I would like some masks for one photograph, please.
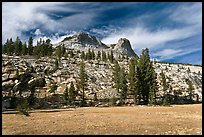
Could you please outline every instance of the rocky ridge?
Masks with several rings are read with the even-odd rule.
[[[18,88],[27,82],[29,87],[32,82],[37,83],[35,96],[38,98],[50,97],[54,95],[62,95],[67,87],[69,87],[71,82],[73,82],[76,90],[76,92],[81,92],[78,87],[77,82],[79,79],[79,72],[81,59],[76,57],[77,58],[66,58],[62,57],[60,65],[56,70],[54,64],[55,59],[51,57],[45,57],[37,58],[29,56],[12,56],[2,55],[2,97],[10,96],[12,94],[19,95]],[[188,89],[187,91],[188,86],[185,79],[189,79],[193,82],[194,92],[196,96],[192,99],[202,101],[202,67],[198,66],[193,66],[178,64],[162,63],[156,62],[158,63],[153,63],[155,70],[157,74],[157,79],[159,87],[159,92],[156,93],[159,100],[164,94],[162,91],[160,74],[162,69],[167,77],[167,81],[173,88],[174,92],[169,91],[169,94],[177,94],[180,96],[188,96],[189,94]],[[113,87],[112,76],[112,69],[113,65],[108,61],[106,62],[93,60],[91,61],[85,61],[85,70],[88,75],[88,86],[85,92],[88,102],[92,102],[95,96],[98,99],[110,99],[114,97],[116,98],[120,96]],[[128,68],[129,60],[125,59],[119,62],[120,66],[124,67],[127,73],[129,71]],[[22,92],[23,96],[29,96],[30,92],[24,87],[25,90]],[[51,92],[51,87],[54,83],[57,87],[54,93]],[[126,102],[128,104],[133,104],[133,99],[127,99]],[[188,67],[191,70],[188,73]],[[17,79],[17,75],[21,77]]]

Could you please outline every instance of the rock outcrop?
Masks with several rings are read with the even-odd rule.
[[[129,40],[125,38],[120,38],[118,41],[117,45],[116,43],[114,47],[113,46],[113,51],[117,53],[118,54],[124,55],[128,55],[130,57],[135,57],[136,55],[133,49],[132,48]]]

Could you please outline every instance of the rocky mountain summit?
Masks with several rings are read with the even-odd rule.
[[[131,57],[135,57],[136,55],[133,49],[132,48],[129,40],[125,38],[121,38],[119,39],[117,44],[112,44],[115,45],[111,47],[114,49],[112,50],[115,51],[115,53],[123,55],[127,55]]]
[[[54,57],[42,57],[38,58],[33,56],[14,56],[2,55],[2,97],[5,98],[12,96],[10,95],[18,96],[20,87],[22,90],[22,95],[27,97],[31,94],[28,87],[34,83],[36,87],[35,88],[35,95],[38,99],[42,99],[47,98],[48,102],[40,103],[34,107],[39,108],[43,106],[58,107],[64,107],[63,95],[67,87],[69,87],[71,82],[73,82],[75,88],[75,92],[82,92],[78,87],[79,76],[80,70],[80,64],[81,60],[80,55],[77,51],[74,51],[76,56],[73,58],[68,58],[62,57],[58,68],[56,68],[54,63],[55,59]],[[158,103],[164,94],[162,90],[160,74],[162,70],[167,77],[167,82],[172,86],[172,90],[167,92],[172,95],[177,95],[181,97],[186,97],[189,95],[188,86],[185,79],[191,79],[194,89],[194,95],[193,99],[202,102],[202,66],[193,66],[180,64],[162,63],[157,62],[152,64],[153,65],[157,74],[157,78],[159,90],[156,94],[158,101]],[[101,100],[109,100],[120,97],[116,90],[113,86],[114,84],[112,80],[113,64],[108,61],[107,62],[94,60],[90,60],[85,62],[85,70],[88,76],[87,87],[85,90],[85,96],[87,101],[89,105],[93,104],[97,105],[101,105]],[[124,59],[123,61],[119,61],[120,66],[124,68],[127,73],[129,70],[129,59]],[[131,105],[134,101],[130,96],[125,101],[127,105]],[[8,100],[4,99],[2,107],[9,107]],[[53,85],[57,86],[56,87],[56,91],[52,89]],[[117,48],[120,46],[116,44]]]
[[[80,48],[102,48],[104,49],[109,48],[97,38],[94,36],[88,34],[84,32],[79,32],[81,33],[78,33],[75,35],[68,37],[67,37],[63,40],[61,41],[63,42],[58,43],[56,46],[64,44],[66,46],[64,47],[77,49]]]
[[[132,48],[129,40],[125,38],[120,38],[116,44],[111,44],[107,45],[103,43],[97,38],[96,37],[91,35],[84,32],[81,32],[69,37],[66,37],[65,39],[58,43],[54,45],[56,47],[60,45],[64,45],[67,48],[84,51],[87,51],[89,47],[90,48],[93,49],[97,51],[98,50],[102,50],[106,52],[110,52],[110,50],[113,50],[115,56],[124,55],[126,55],[130,57],[135,57],[136,55],[133,49]]]

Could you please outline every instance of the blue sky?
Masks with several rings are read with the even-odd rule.
[[[29,36],[33,36],[34,42],[41,37],[45,39],[50,38],[53,44],[59,42],[67,36],[75,34],[80,31],[85,31],[98,37],[103,43],[108,44],[116,43],[122,37],[129,39],[133,49],[139,55],[141,54],[141,50],[146,47],[150,49],[150,57],[155,58],[160,61],[165,61],[185,63],[196,64],[202,64],[202,2],[122,2],[65,2],[67,3],[59,2],[50,2],[52,3],[44,2],[41,3],[37,2],[24,2],[20,3],[10,2],[2,4],[2,39],[4,44],[6,39],[12,37],[14,40],[18,35],[23,41],[27,41]]]

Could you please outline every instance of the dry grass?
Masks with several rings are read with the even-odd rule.
[[[54,112],[44,111],[35,111],[28,117],[23,115],[15,114],[2,114],[2,125],[3,135],[12,134],[77,134],[202,134],[202,104],[196,104],[194,105],[177,105],[169,107],[164,107],[160,106],[156,107],[145,106],[125,107],[116,107],[98,108],[94,107],[80,108],[73,109],[71,108],[66,111],[58,111]]]

